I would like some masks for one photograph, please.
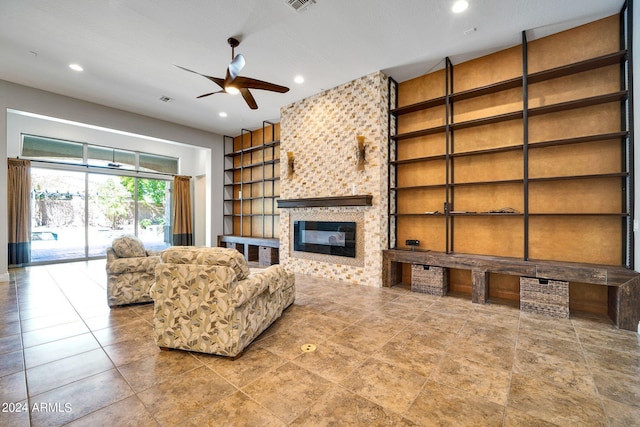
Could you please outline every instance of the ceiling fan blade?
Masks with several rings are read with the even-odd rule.
[[[196,97],[197,99],[209,96],[215,94],[225,92],[222,90],[218,91],[217,91],[209,93],[204,94]]]
[[[177,67],[185,71],[193,73],[204,77],[215,83],[222,88],[224,88],[224,80],[220,78],[215,77],[206,75],[189,69],[178,65],[173,64]]]
[[[251,109],[257,109],[258,107],[256,102],[254,98],[247,88],[242,88],[241,87],[240,92],[247,103]]]
[[[231,62],[228,67],[228,71],[232,81],[233,80],[239,75],[239,74],[244,67],[245,65],[245,60],[242,54],[239,54],[235,56],[235,57]]]
[[[282,86],[267,82],[242,76],[238,76],[233,82],[233,86],[240,88],[257,89],[277,92],[284,93],[289,91],[289,87]]]
[[[203,75],[197,72],[181,66],[174,64],[175,67],[176,65],[176,67],[188,72],[195,73],[193,74]]]
[[[241,54],[238,54],[230,63],[227,69],[223,87],[226,88],[230,86],[234,81],[245,64],[245,60]]]

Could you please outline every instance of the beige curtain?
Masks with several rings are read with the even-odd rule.
[[[30,263],[31,247],[31,223],[30,200],[31,185],[30,166],[30,161],[26,160],[12,159],[8,159],[8,172],[7,176],[8,200],[7,206],[8,214],[8,265],[21,265]]]
[[[189,246],[193,245],[193,238],[192,219],[190,195],[190,177],[186,176],[174,176],[174,214],[173,237],[173,245],[178,246]]]

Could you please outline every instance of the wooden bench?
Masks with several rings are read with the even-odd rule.
[[[528,261],[516,258],[461,254],[448,254],[440,252],[416,250],[416,251],[392,249],[383,251],[383,286],[388,287],[401,283],[401,264],[422,264],[457,269],[472,270],[472,303],[486,303],[489,295],[489,274],[493,273],[594,284],[608,287],[608,315],[619,329],[636,331],[640,320],[640,273],[620,266],[601,265],[548,261]]]
[[[235,248],[244,255],[247,261],[257,261],[262,267],[279,263],[279,239],[275,238],[265,238],[244,236],[226,235],[218,235],[218,246],[221,247]]]

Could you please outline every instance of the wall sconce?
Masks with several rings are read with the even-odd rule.
[[[289,151],[287,153],[287,175],[291,177],[294,173],[294,156],[293,152]]]
[[[366,161],[365,154],[365,137],[362,135],[356,135],[357,142],[356,161],[356,170],[360,171],[364,170]]]

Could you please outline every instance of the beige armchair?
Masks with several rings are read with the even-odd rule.
[[[151,286],[155,281],[155,266],[161,262],[160,256],[154,255],[149,251],[145,250],[143,243],[136,236],[122,236],[113,240],[112,246],[106,249],[107,293],[107,300],[110,307],[135,303],[152,302],[149,292]]]
[[[251,274],[245,258],[235,249],[215,248],[173,247],[162,252],[163,262],[156,267],[156,281],[151,290],[154,301],[154,331],[156,342],[161,348],[172,348],[232,357],[237,357],[261,333],[282,315],[283,310],[293,303],[295,295],[295,277],[278,264],[256,273]]]

